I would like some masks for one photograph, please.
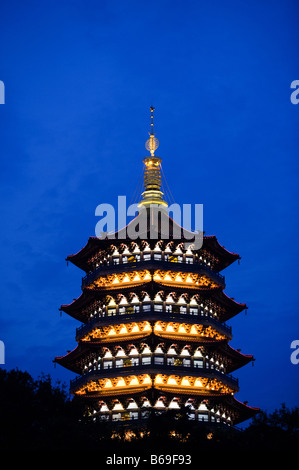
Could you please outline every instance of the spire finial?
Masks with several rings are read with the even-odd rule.
[[[156,109],[152,106],[150,107],[151,113],[151,135],[154,135],[153,130],[153,111]]]
[[[153,131],[153,111],[156,109],[152,106],[150,107],[151,113],[151,132],[149,133],[150,137],[146,142],[145,146],[147,150],[149,150],[151,154],[152,157],[156,156],[153,154],[158,147],[159,145],[159,142],[157,138],[155,138]]]

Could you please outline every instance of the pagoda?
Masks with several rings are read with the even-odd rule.
[[[127,228],[115,232],[112,237],[106,234],[101,237],[92,236],[78,253],[68,256],[67,260],[84,271],[81,295],[70,304],[63,305],[59,309],[82,323],[76,330],[76,348],[65,355],[55,358],[55,362],[78,375],[70,382],[70,392],[86,401],[87,408],[95,419],[114,422],[125,421],[144,424],[151,410],[159,414],[171,409],[178,410],[187,407],[189,419],[209,423],[220,423],[233,426],[252,417],[258,410],[238,401],[234,396],[239,390],[238,379],[231,374],[253,360],[253,356],[244,354],[228,345],[232,337],[232,328],[225,323],[246,308],[246,304],[237,302],[224,293],[225,279],[221,272],[235,261],[240,259],[240,255],[227,251],[214,236],[203,235],[201,248],[186,242],[185,231],[168,215],[168,205],[161,190],[161,159],[154,154],[159,144],[153,132],[153,108],[151,108],[151,132],[145,146],[151,154],[144,159],[144,188],[139,205],[139,213],[134,221],[141,217],[146,221],[145,228],[134,240],[128,236]],[[151,213],[152,208],[160,210],[161,217],[153,228]],[[167,221],[168,230],[167,237],[163,231],[162,218]]]

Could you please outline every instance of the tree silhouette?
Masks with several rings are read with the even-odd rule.
[[[64,384],[58,382],[53,384],[50,375],[42,375],[35,381],[28,372],[15,369],[8,371],[0,368],[0,450],[100,450],[102,460],[106,455],[116,452],[120,455],[140,455],[151,452],[158,454],[191,454],[196,458],[200,450],[296,450],[299,443],[299,408],[288,409],[284,404],[272,413],[260,412],[244,430],[238,430],[232,427],[210,423],[203,423],[189,420],[189,408],[169,410],[158,415],[154,411],[149,411],[149,416],[143,428],[135,428],[130,421],[111,423],[94,420],[92,414],[84,414],[85,402],[76,397],[70,397]]]

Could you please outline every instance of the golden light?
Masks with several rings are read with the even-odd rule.
[[[152,381],[149,375],[146,375],[144,379],[143,380],[142,384],[151,384],[152,382]]]
[[[183,378],[181,382],[181,385],[184,386],[191,386],[191,385],[188,379],[187,378]]]
[[[163,380],[161,376],[159,375],[158,374],[155,378],[155,384],[163,384]]]
[[[203,387],[203,385],[200,379],[198,378],[197,378],[194,383],[194,386],[197,387]]]
[[[125,387],[126,385],[126,384],[123,378],[120,378],[117,383],[116,386],[117,387]]]
[[[167,381],[167,385],[177,385],[177,382],[173,377],[169,377]]]

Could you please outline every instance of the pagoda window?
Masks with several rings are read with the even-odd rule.
[[[120,421],[121,419],[121,413],[113,413],[112,416],[112,421]]]
[[[204,422],[208,421],[208,413],[198,413],[198,420],[201,421],[206,421]]]
[[[132,366],[138,366],[139,364],[139,357],[133,357],[132,356],[131,361]]]
[[[151,258],[151,254],[149,253],[144,253],[143,258],[144,261],[149,261]]]
[[[161,357],[158,356],[154,358],[154,364],[161,365],[165,364],[164,363],[164,358],[163,356]]]
[[[167,313],[171,313],[172,311],[172,305],[166,304],[166,307],[165,308]]]
[[[193,257],[187,256],[186,257],[186,264],[193,264]]]
[[[187,307],[185,306],[180,306],[180,314],[186,314],[187,312]]]
[[[182,365],[185,367],[191,367],[191,360],[188,358],[184,358],[182,362]]]
[[[135,313],[139,313],[140,309],[140,306],[138,305],[134,305],[133,308],[133,312]]]
[[[130,412],[129,416],[130,420],[134,420],[138,419],[138,411],[130,411]]]
[[[103,367],[104,369],[108,369],[113,367],[113,363],[112,360],[108,360],[104,359],[103,363]]]
[[[174,366],[174,357],[168,357],[167,360],[167,365],[170,366]]]
[[[154,311],[162,312],[163,308],[163,306],[164,305],[155,303],[154,306]]]
[[[162,258],[162,257],[161,253],[154,253],[154,260],[161,260]]]
[[[193,367],[199,368],[203,368],[203,360],[201,359],[194,359],[193,365],[195,366]]]
[[[120,260],[119,261],[119,257],[113,257],[113,263],[114,265],[118,265]]]
[[[143,306],[143,311],[146,312],[151,310],[151,304],[150,303],[146,304],[143,304],[142,308]]]
[[[126,256],[122,256],[122,261],[124,264],[128,262],[128,257]]]
[[[124,363],[124,360],[122,359],[116,359],[115,365],[117,369],[118,368],[123,367]]]
[[[140,258],[140,254],[136,254],[135,256],[136,262],[140,262],[141,256]]]
[[[142,358],[142,363],[143,365],[147,365],[151,364],[151,356],[145,356],[143,357]]]
[[[125,314],[126,312],[126,307],[125,306],[121,306],[120,308],[119,306],[119,314]]]
[[[177,262],[182,263],[183,261],[183,256],[179,255],[177,258]]]
[[[198,307],[190,307],[189,310],[190,315],[198,315]]]
[[[112,316],[116,315],[116,308],[108,308],[107,314],[108,316]]]

